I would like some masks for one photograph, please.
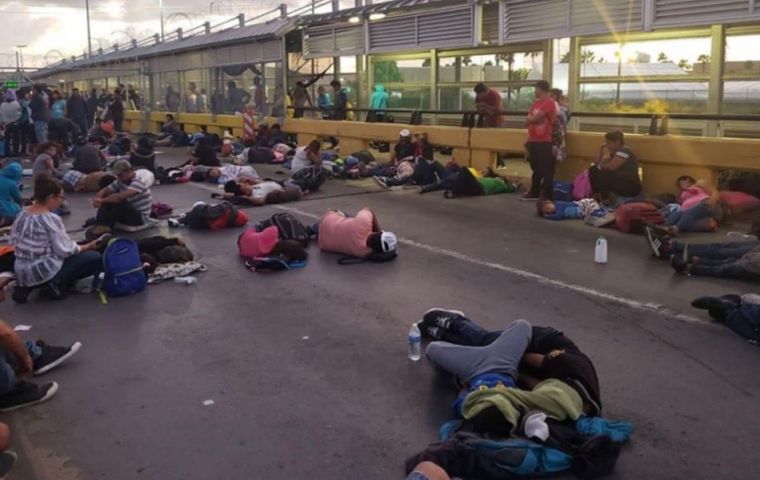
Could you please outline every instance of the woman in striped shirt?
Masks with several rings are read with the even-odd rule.
[[[18,303],[24,303],[33,288],[40,287],[46,295],[53,299],[62,299],[78,279],[99,274],[102,268],[101,256],[97,249],[104,238],[80,246],[69,237],[59,216],[52,212],[60,207],[65,195],[60,184],[46,175],[42,175],[35,180],[33,204],[20,213],[12,226],[11,241],[15,247],[15,270],[17,285],[12,298]]]

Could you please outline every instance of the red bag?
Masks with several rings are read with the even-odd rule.
[[[642,234],[646,223],[661,224],[665,224],[665,217],[654,205],[646,202],[634,202],[621,205],[615,212],[617,229],[626,233]]]

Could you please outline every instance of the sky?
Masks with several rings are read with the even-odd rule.
[[[41,66],[60,60],[63,56],[80,55],[87,49],[87,28],[85,0],[0,0],[0,22],[7,27],[0,29],[0,67],[16,67],[16,45],[27,45],[22,49],[25,67]],[[142,39],[160,31],[160,0],[89,0],[93,51],[100,46],[106,48],[117,42],[125,42],[132,38]],[[293,8],[310,2],[307,0],[215,0],[162,0],[166,30],[196,26],[208,20],[214,23],[233,17],[242,12],[251,17],[258,13],[270,10],[281,3],[287,3]]]

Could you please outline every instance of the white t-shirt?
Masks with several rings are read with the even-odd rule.
[[[291,168],[293,174],[305,168],[314,166],[308,157],[307,146],[297,148],[296,152],[293,158]]]
[[[284,189],[281,185],[275,182],[270,181],[266,181],[260,183],[253,186],[252,198],[257,199],[263,199],[270,193],[276,191],[283,191]]]

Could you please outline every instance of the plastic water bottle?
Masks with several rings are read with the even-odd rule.
[[[598,264],[606,264],[608,261],[608,246],[607,241],[604,236],[599,236],[596,242],[595,253],[595,262]]]
[[[421,333],[416,323],[413,323],[409,331],[408,337],[409,347],[408,357],[410,360],[415,362],[421,360]]]

